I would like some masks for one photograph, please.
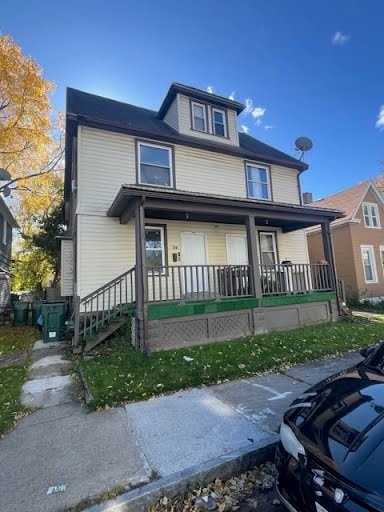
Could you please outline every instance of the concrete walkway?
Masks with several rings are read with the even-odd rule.
[[[143,484],[153,477],[165,477],[198,464],[204,464],[219,456],[229,456],[234,451],[258,446],[275,437],[284,411],[293,399],[314,383],[359,361],[361,357],[357,354],[348,354],[337,359],[326,360],[295,367],[281,374],[266,374],[261,376],[178,393],[114,409],[90,413],[72,399],[78,390],[72,380],[67,386],[67,399],[58,400],[67,384],[49,379],[64,377],[64,369],[69,368],[63,360],[63,347],[49,348],[42,346],[40,356],[33,354],[31,370],[32,380],[26,383],[23,393],[24,400],[30,400],[36,386],[29,383],[38,380],[51,383],[51,392],[38,386],[38,392],[32,400],[40,409],[22,420],[15,429],[0,442],[0,472],[1,476],[0,511],[5,512],[27,511],[59,512],[87,497],[97,495],[119,484]],[[67,483],[66,492],[47,494],[49,487]],[[54,375],[48,371],[50,365]]]

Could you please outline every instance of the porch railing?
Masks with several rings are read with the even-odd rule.
[[[148,298],[149,302],[158,302],[182,300],[196,300],[212,298],[235,297],[247,297],[252,296],[250,273],[251,267],[247,265],[182,265],[178,266],[161,266],[147,267],[148,291]]]
[[[295,293],[314,291],[333,291],[331,274],[329,265],[323,264],[291,264],[287,265],[281,264],[276,265],[260,265],[261,284],[263,296],[271,295]]]
[[[95,336],[99,330],[105,328],[112,322],[126,313],[131,304],[135,302],[135,266],[131,269],[81,299],[75,306],[75,320],[73,344],[75,346],[85,342]]]

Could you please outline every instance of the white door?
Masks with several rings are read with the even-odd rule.
[[[245,235],[231,235],[227,234],[227,261],[229,265],[248,265],[247,239]]]
[[[182,264],[188,267],[183,269],[184,284],[183,285],[186,293],[198,293],[208,290],[208,269],[201,266],[207,265],[206,236],[201,233],[181,233],[181,242]]]

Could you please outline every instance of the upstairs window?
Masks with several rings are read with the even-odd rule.
[[[268,200],[271,199],[270,185],[269,172],[268,168],[255,165],[251,164],[246,164],[247,193],[249,198]]]
[[[149,185],[165,187],[173,187],[172,154],[172,149],[169,147],[160,146],[144,143],[139,143],[138,148],[139,164],[138,162],[139,174],[138,179],[139,183]]]
[[[362,205],[364,218],[365,226],[371,228],[380,228],[380,220],[379,215],[378,208],[377,204],[371,203],[363,203]]]
[[[206,109],[205,105],[196,103],[192,103],[192,126],[194,130],[196,130],[206,132],[207,130],[206,113]]]
[[[227,135],[226,131],[225,112],[221,110],[216,109],[212,109],[213,127],[213,133],[216,135],[226,137]]]

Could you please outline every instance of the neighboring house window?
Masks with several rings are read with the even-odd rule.
[[[267,200],[271,198],[270,187],[269,172],[268,168],[255,165],[251,164],[246,164],[247,193],[249,198],[261,199],[265,199]]]
[[[380,222],[378,208],[377,204],[371,203],[363,203],[362,205],[364,217],[365,225],[366,227],[375,228],[380,228]]]
[[[150,273],[165,273],[165,228],[158,226],[145,226],[145,248],[146,264],[149,269]]]
[[[380,246],[380,256],[381,264],[383,272],[384,274],[384,246]]]
[[[5,218],[3,220],[3,236],[2,241],[5,246],[7,243],[7,222]]]
[[[196,103],[192,103],[192,126],[194,130],[196,130],[206,132],[207,130],[206,113],[206,109],[205,105]]]
[[[362,260],[364,272],[365,280],[366,283],[377,283],[377,276],[375,260],[374,254],[374,250],[373,246],[361,246]]]
[[[172,149],[169,147],[159,146],[145,143],[139,143],[139,149],[138,153],[139,157],[139,183],[143,184],[166,187],[173,187],[172,155]]]
[[[259,235],[260,247],[260,251],[261,261],[262,265],[277,265],[277,255],[276,232],[260,232]]]
[[[212,109],[213,125],[213,133],[216,135],[226,137],[227,135],[226,131],[226,127],[225,112],[221,110],[216,109]]]

